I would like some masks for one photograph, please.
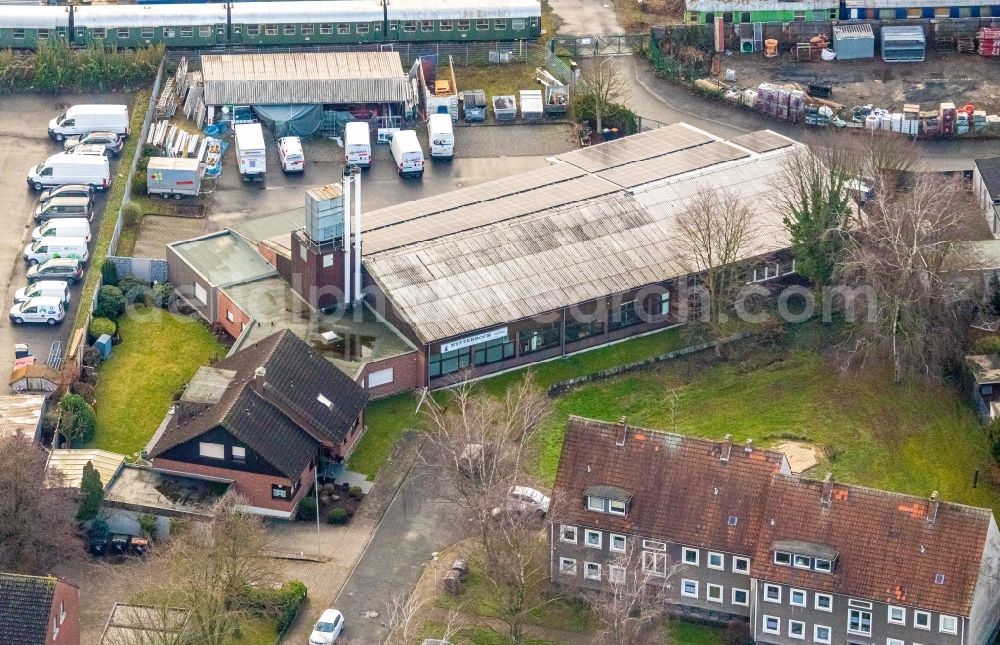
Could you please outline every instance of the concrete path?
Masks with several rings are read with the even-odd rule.
[[[450,488],[438,475],[434,466],[434,452],[429,444],[424,444],[419,458],[388,508],[372,540],[333,605],[345,614],[345,643],[370,645],[383,642],[387,634],[384,622],[386,614],[385,605],[394,596],[413,587],[419,579],[425,565],[435,553],[464,537],[467,531],[467,523],[461,510],[453,501]],[[379,617],[365,618],[366,612],[378,612]]]
[[[612,0],[549,0],[549,4],[555,14],[562,21],[557,33],[562,34],[584,36],[621,34],[623,30],[618,21],[615,7]]]

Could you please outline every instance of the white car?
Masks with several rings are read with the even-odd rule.
[[[344,618],[341,612],[335,609],[327,609],[323,613],[315,625],[309,639],[309,645],[328,645],[334,643],[344,630]]]
[[[304,172],[304,167],[305,159],[300,137],[292,136],[280,138],[278,141],[279,145],[279,156],[282,169],[284,173],[300,172]]]
[[[548,513],[551,499],[539,491],[530,487],[516,486],[510,488],[506,504],[507,509],[520,514],[530,513],[538,516],[543,517]],[[493,508],[492,513],[495,518],[501,511],[501,507]]]
[[[111,156],[112,153],[102,144],[79,144],[68,151],[70,154],[81,155]]]
[[[46,323],[51,326],[63,321],[65,314],[62,298],[47,296],[39,296],[14,305],[9,312],[9,317],[15,324],[32,323]]]

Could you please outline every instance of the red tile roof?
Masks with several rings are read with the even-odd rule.
[[[753,566],[754,577],[769,581],[895,604],[912,606],[962,616],[969,616],[987,534],[992,515],[990,510],[942,502],[935,503],[929,499],[854,486],[832,483],[829,505],[822,505],[824,483],[788,476],[776,476],[771,487]],[[799,540],[826,545],[840,553],[834,574],[815,573],[774,564],[770,549],[774,541]],[[944,574],[944,584],[934,582],[938,574]]]
[[[785,457],[780,453],[757,449],[746,452],[743,446],[695,438],[628,426],[624,446],[617,445],[625,429],[624,425],[571,417],[567,429],[553,493],[551,517],[554,521],[627,532],[653,538],[750,556],[754,553],[761,515],[772,474],[780,471]],[[584,490],[587,486],[618,486],[632,494],[628,515],[620,517],[585,510]],[[730,458],[726,464],[719,458],[728,450]],[[737,518],[735,526],[729,524],[730,515]]]

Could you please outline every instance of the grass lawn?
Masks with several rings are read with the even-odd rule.
[[[239,638],[230,638],[225,641],[226,645],[274,645],[278,635],[275,623],[262,617],[248,617],[243,622],[241,629],[241,633]]]
[[[667,642],[686,645],[725,645],[725,628],[686,622],[676,619],[668,622],[666,630],[669,636]]]
[[[164,310],[139,308],[120,320],[120,332],[123,342],[115,347],[111,358],[101,365],[96,396],[97,431],[90,446],[129,455],[133,455],[143,448],[158,426],[171,403],[171,395],[191,378],[199,366],[207,364],[211,357],[224,357],[226,350],[206,327],[193,318],[171,314]]]
[[[730,432],[738,443],[752,437],[757,445],[770,446],[785,438],[809,441],[833,457],[824,461],[809,474],[820,479],[827,469],[840,481],[924,496],[937,489],[945,500],[1000,509],[1000,494],[990,482],[997,470],[990,457],[984,433],[969,405],[954,389],[945,385],[914,381],[895,386],[888,374],[873,372],[840,372],[817,351],[824,331],[816,325],[800,329],[788,343],[769,349],[740,347],[734,360],[717,364],[705,353],[577,388],[555,400],[555,412],[537,436],[541,449],[536,473],[546,484],[554,481],[566,419],[571,413],[615,422],[623,415],[636,425],[719,439]],[[975,469],[981,473],[979,488],[971,488]],[[675,410],[671,408],[672,392],[676,393]]]

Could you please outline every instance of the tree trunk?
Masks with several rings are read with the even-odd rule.
[[[595,130],[598,135],[602,137],[602,112],[603,112],[600,100],[595,100],[595,120],[596,126]]]

